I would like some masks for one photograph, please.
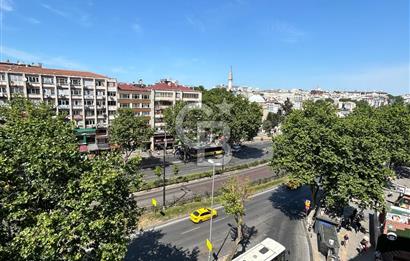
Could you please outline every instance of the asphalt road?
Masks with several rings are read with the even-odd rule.
[[[265,141],[263,142],[257,142],[245,144],[242,147],[241,151],[233,154],[231,161],[225,166],[231,166],[243,164],[252,162],[258,160],[267,159],[272,157],[272,141]],[[193,161],[184,164],[183,162],[172,155],[166,155],[166,176],[169,177],[173,176],[172,165],[177,164],[179,168],[179,176],[211,170],[211,166],[202,166]],[[144,174],[144,180],[152,180],[157,179],[153,171],[156,166],[162,166],[162,157],[158,156],[159,157],[144,158],[142,164],[142,171]]]
[[[186,200],[192,198],[196,195],[211,195],[212,178],[206,178],[208,179],[203,179],[184,184],[177,184],[166,187],[166,201],[168,206],[182,200]],[[261,166],[230,173],[215,176],[215,191],[218,191],[229,178],[234,175],[242,179],[248,179],[249,182],[256,181],[261,179],[273,177],[273,173],[267,165]],[[151,199],[154,198],[162,205],[162,188],[156,188],[156,189],[134,193],[134,197],[140,207],[146,207],[151,205]]]
[[[290,252],[287,261],[310,261],[310,252],[303,221],[303,214],[304,200],[309,196],[308,188],[301,188],[295,191],[290,191],[283,187],[279,188],[257,195],[246,203],[246,213],[245,220],[247,228],[246,238],[244,246],[245,251],[261,241],[267,237],[271,237],[285,246]],[[208,252],[205,246],[205,241],[209,236],[209,221],[199,224],[194,224],[186,218],[140,233],[129,246],[125,260],[163,261],[178,260],[207,260]],[[213,223],[213,233],[212,240],[214,247],[214,254],[220,257],[227,254],[235,232],[233,218],[225,214],[223,209],[218,209],[218,216]],[[240,254],[244,249],[240,245],[238,250]]]

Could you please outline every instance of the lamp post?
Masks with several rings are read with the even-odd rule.
[[[211,159],[208,160],[208,161],[213,167],[212,183],[211,196],[211,209],[213,209],[214,193],[214,186],[215,170],[215,166],[219,166],[223,165],[221,163],[217,163],[215,162]],[[212,230],[213,216],[211,212],[210,228],[209,233],[209,240],[212,244]],[[211,260],[211,251],[209,251],[208,260],[209,261]]]

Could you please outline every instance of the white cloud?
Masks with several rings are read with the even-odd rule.
[[[303,31],[288,23],[280,21],[276,21],[271,27],[271,30],[279,34],[280,35],[280,39],[284,42],[291,43],[295,43],[300,41],[306,34],[307,33]]]
[[[135,24],[131,24],[133,25],[131,26],[134,32],[135,31],[137,33],[142,33],[143,30],[141,25],[138,23],[133,23]]]
[[[0,10],[8,12],[13,11],[13,4],[12,0],[0,0]]]
[[[52,56],[54,57],[32,54],[27,52],[4,46],[0,46],[0,53],[5,56],[9,59],[13,59],[18,60],[21,62],[29,63],[36,62],[40,62],[48,66],[52,66],[65,68],[72,69],[78,69],[83,70],[87,68],[81,64],[66,58],[62,56]]]
[[[31,17],[26,18],[27,21],[32,24],[40,24],[41,23],[38,19]]]
[[[201,32],[203,32],[207,29],[206,28],[203,22],[197,18],[192,17],[192,16],[187,15],[186,14],[185,19],[188,24]]]
[[[50,6],[51,5],[43,4],[42,5],[43,7],[48,10],[55,14],[63,17],[67,17],[69,16],[67,12],[60,10]]]

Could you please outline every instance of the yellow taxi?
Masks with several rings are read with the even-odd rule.
[[[217,211],[216,209],[206,208],[199,208],[190,214],[190,220],[194,223],[198,223],[203,222],[212,218],[210,217],[214,217],[213,218],[217,216]]]

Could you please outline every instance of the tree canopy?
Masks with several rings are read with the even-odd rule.
[[[119,109],[116,117],[113,121],[109,131],[110,142],[115,144],[119,146],[122,151],[124,155],[124,159],[126,162],[133,152],[139,148],[143,147],[144,143],[148,143],[154,132],[150,127],[145,117],[141,116],[135,116],[133,111],[130,109]]]
[[[56,116],[52,110],[44,104],[34,105],[25,99],[17,99],[0,108],[0,118],[2,122],[0,126],[0,216],[1,220],[0,233],[0,260],[82,260],[87,259],[110,260],[122,260],[126,252],[128,237],[136,227],[139,211],[134,200],[130,195],[131,186],[138,187],[140,180],[134,170],[139,163],[137,159],[124,164],[119,156],[109,153],[90,158],[80,153],[74,133],[74,126],[61,116]]]
[[[336,108],[330,103],[325,101],[320,103],[306,102],[302,110],[294,110],[287,117],[282,126],[282,134],[273,138],[273,152],[272,167],[278,171],[285,171],[290,174],[291,178],[302,184],[310,185],[314,205],[320,188],[323,192],[323,205],[330,210],[338,211],[350,201],[358,201],[362,207],[373,207],[378,208],[383,205],[383,188],[392,173],[387,164],[392,154],[388,146],[390,138],[381,131],[385,129],[382,122],[388,119],[381,117],[380,113],[388,108],[373,109],[369,107],[358,107],[355,112],[344,118],[339,118],[336,113]],[[396,121],[401,121],[396,117]],[[407,110],[407,119],[409,115]]]
[[[222,122],[230,128],[230,133],[229,142],[234,143],[243,140],[249,140],[256,136],[262,123],[262,109],[258,104],[249,102],[244,96],[237,96],[223,89],[216,88],[208,91],[203,89],[203,109],[197,108],[193,108],[186,113],[183,123],[183,127],[186,135],[192,140],[196,140],[198,128],[198,123],[203,122]],[[173,106],[166,109],[164,113],[167,131],[176,136],[176,118],[183,108],[188,105],[186,102],[179,101]],[[222,129],[215,127],[210,127],[210,131],[214,134],[214,138],[222,134]],[[210,111],[207,110],[209,107]]]

